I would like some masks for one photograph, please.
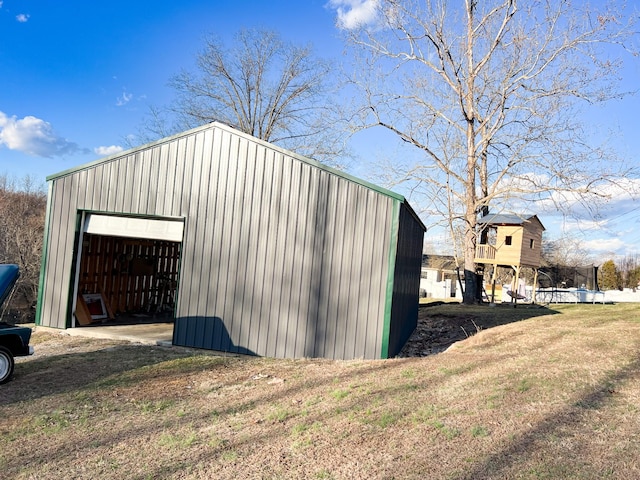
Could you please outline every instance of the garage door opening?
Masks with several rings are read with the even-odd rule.
[[[83,227],[77,272],[75,311],[72,326],[117,325],[148,323],[174,322],[181,248],[182,222],[86,214]]]

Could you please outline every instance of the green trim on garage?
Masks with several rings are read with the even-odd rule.
[[[47,261],[48,255],[50,224],[51,212],[53,200],[53,181],[48,181],[48,191],[46,211],[45,216],[44,233],[42,250],[41,267],[40,271],[35,321],[35,325],[41,325],[41,319],[42,301],[45,283],[45,266]]]
[[[381,358],[386,359],[389,355],[389,347],[391,324],[391,318],[393,299],[396,258],[397,254],[399,225],[400,207],[400,201],[393,201],[392,222],[390,229],[390,241],[387,261],[388,265],[386,288],[386,295],[383,325],[381,352]]]

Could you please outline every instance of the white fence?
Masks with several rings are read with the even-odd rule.
[[[536,290],[536,303],[614,303],[631,302],[640,303],[640,289],[635,290],[631,289],[599,291],[587,290],[583,288],[571,288],[565,289],[547,288]],[[423,277],[420,281],[420,296],[435,299],[455,299],[462,300],[462,294],[459,284],[453,279],[438,280],[439,276],[437,272],[423,270]],[[518,295],[525,298],[517,300],[524,303],[533,301],[533,287],[524,285],[524,280],[520,279],[518,289]],[[510,302],[511,298],[507,292],[511,289],[510,285],[503,285],[495,301]],[[491,285],[485,285],[487,295],[491,296]]]
[[[606,292],[602,291],[597,291],[582,289],[538,289],[536,292],[536,303],[605,303]]]

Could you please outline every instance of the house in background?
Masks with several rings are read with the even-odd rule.
[[[454,257],[446,255],[423,254],[420,287],[422,296],[427,298],[444,299],[448,300],[453,299],[462,300],[462,292],[458,278],[458,268]]]
[[[213,123],[165,139],[50,176],[42,264],[36,324],[56,328],[90,328],[94,322],[125,316],[133,320],[164,313],[174,325],[172,342],[176,345],[274,357],[387,358],[397,354],[416,327],[424,226],[404,197],[260,140],[220,123]]]
[[[542,263],[542,236],[545,229],[536,215],[489,214],[479,219],[478,223],[485,231],[486,242],[476,244],[476,263],[492,267],[491,283],[493,292],[487,291],[489,298],[494,301],[495,291],[494,287],[498,268],[508,268],[513,270],[513,278],[510,290],[507,292],[514,301],[523,296],[519,291],[521,268],[530,268],[534,270],[533,286],[537,285],[537,277],[538,269]],[[533,288],[533,299],[535,303],[535,288]]]

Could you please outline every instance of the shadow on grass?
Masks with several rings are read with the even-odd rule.
[[[334,375],[299,379],[269,387],[266,377],[252,378],[250,368],[246,370],[247,380],[260,389],[259,394],[250,400],[244,397],[227,398],[190,412],[188,420],[189,424],[209,427],[217,424],[216,418],[234,419],[237,423],[238,415],[258,411],[262,405],[271,405],[275,408],[282,404],[287,417],[282,419],[262,415],[254,432],[236,437],[209,440],[200,429],[194,444],[185,444],[167,452],[145,465],[144,472],[128,472],[128,479],[163,478],[175,475],[182,476],[185,470],[195,465],[206,470],[211,463],[220,468],[220,458],[248,445],[264,445],[278,439],[291,437],[291,424],[296,418],[307,425],[314,425],[327,421],[328,416],[342,415],[335,404],[346,410],[361,409],[361,397],[332,401],[331,390],[335,389],[336,380],[345,381],[354,375],[377,379],[394,370],[394,362],[358,362]],[[161,422],[131,422],[114,420],[112,428],[95,437],[90,429],[84,429],[82,442],[75,436],[66,440],[63,434],[47,451],[47,455],[32,459],[30,469],[35,472],[51,463],[66,463],[71,456],[95,455],[95,449],[113,450],[119,444],[137,444],[144,441],[158,441],[159,435],[167,429],[179,443],[184,427],[181,418],[175,415],[161,416]],[[129,365],[109,374],[89,373],[89,366],[80,370],[85,380],[71,380],[56,390],[42,390],[38,396],[59,394],[79,395],[85,387],[103,390],[98,409],[106,408],[110,382],[114,381],[120,386],[141,380],[140,372],[136,372],[135,378],[128,378],[128,372],[140,367],[152,366],[163,360],[151,361],[143,358],[138,361],[133,357],[147,357],[151,355],[146,347],[121,346],[101,351],[63,355],[55,358],[57,365],[47,371],[46,376],[60,373],[61,366],[69,361],[84,362],[93,357],[108,362],[123,359]],[[306,406],[290,401],[305,391],[326,387],[326,397],[322,399],[323,407],[318,411],[306,412]],[[221,369],[226,361],[250,363],[258,357],[230,358],[209,356],[212,363],[219,359]],[[180,363],[180,373],[203,372],[202,361],[193,365]],[[20,471],[22,459],[14,456],[3,466],[8,472]],[[407,387],[394,382],[380,391],[390,394],[396,390],[401,392]],[[152,371],[147,374],[158,382],[167,381],[161,373]],[[376,391],[365,397],[375,403]],[[270,364],[261,364],[261,370],[270,371]],[[19,390],[28,390],[27,386],[21,385]],[[167,394],[177,386],[172,385]],[[207,395],[205,390],[197,395]],[[207,427],[206,432],[216,432]],[[73,427],[63,423],[65,428]]]
[[[530,319],[535,317],[559,314],[560,312],[538,305],[520,304],[515,308],[509,304],[497,304],[493,307],[488,304],[467,306],[462,304],[436,302],[429,304],[420,304],[417,327],[399,356],[404,357],[419,357],[439,353],[445,350],[453,344],[486,329]]]
[[[202,358],[202,356],[212,359],[210,363],[223,362],[226,358],[185,349],[168,348],[142,345],[112,345],[107,347],[87,352],[74,352],[56,355],[37,357],[30,357],[28,361],[17,363],[13,380],[0,388],[0,406],[27,400],[32,400],[52,395],[62,394],[89,387],[94,384],[108,382],[111,377],[117,381],[119,376],[145,367],[149,367],[180,358]],[[202,362],[192,361],[180,366],[185,374],[202,370]]]
[[[537,449],[541,439],[570,437],[571,433],[567,434],[567,430],[593,429],[592,422],[589,418],[589,412],[600,409],[615,398],[616,386],[620,385],[632,380],[637,381],[639,376],[640,368],[640,356],[637,356],[633,361],[624,367],[607,375],[603,380],[557,413],[548,417],[524,433],[517,436],[497,453],[487,456],[484,461],[471,470],[460,475],[450,477],[459,480],[474,480],[484,478],[511,478],[509,470]],[[615,472],[615,478],[638,478],[633,475],[627,477],[625,470]],[[548,459],[548,463],[553,467],[553,459]],[[599,477],[594,470],[594,478]],[[562,464],[558,466],[559,470],[563,468]],[[543,478],[552,478],[550,475]]]

